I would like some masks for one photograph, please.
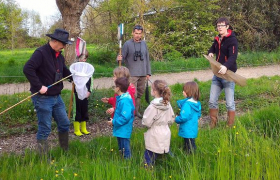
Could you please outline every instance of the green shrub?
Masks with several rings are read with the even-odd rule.
[[[181,53],[176,50],[173,50],[169,52],[164,55],[164,59],[170,61],[175,61],[179,59],[182,59],[183,57],[182,53]]]
[[[89,51],[89,57],[88,61],[93,64],[102,64],[111,63],[116,61],[116,57],[117,55],[116,51],[111,49],[108,47],[99,47],[101,48],[97,48],[93,51]]]

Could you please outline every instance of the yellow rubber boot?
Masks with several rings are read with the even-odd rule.
[[[82,121],[81,124],[81,132],[86,135],[90,134],[91,133],[87,131],[86,126],[86,121]]]
[[[76,121],[73,122],[74,128],[74,134],[77,136],[82,136],[83,135],[80,130],[80,122]]]

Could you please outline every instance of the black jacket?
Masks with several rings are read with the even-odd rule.
[[[63,56],[62,57],[61,53],[61,51],[56,59],[56,53],[51,47],[48,42],[46,45],[42,46],[35,50],[35,51],[31,57],[26,63],[24,67],[23,71],[25,75],[29,81],[31,86],[30,89],[31,92],[34,93],[38,92],[41,89],[42,85],[47,86],[51,85],[55,82],[55,78],[56,72],[57,72],[61,73],[63,77],[68,77],[71,73],[65,64],[65,60]],[[63,83],[61,82],[49,88],[45,95],[47,95],[51,96],[60,94],[62,89],[63,89]]]
[[[216,36],[214,39],[214,42],[208,52],[208,54],[211,53],[215,53],[216,55],[216,61],[220,62],[223,65],[227,67],[227,69],[232,70],[230,71],[236,72],[237,70],[237,66],[236,61],[238,53],[238,44],[237,39],[234,33],[234,32],[229,29],[228,31],[228,35],[222,38],[221,41],[221,43],[219,39],[221,38],[220,36]]]

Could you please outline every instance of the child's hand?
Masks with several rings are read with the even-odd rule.
[[[87,92],[87,94],[86,98],[89,98],[91,93],[89,92]]]
[[[101,99],[101,101],[105,103],[108,103],[109,99],[110,98],[105,98],[107,97]]]
[[[114,113],[114,108],[110,108],[106,110],[106,113],[111,115],[112,114]]]
[[[112,120],[113,122],[113,120],[112,117],[110,121],[107,121],[108,125],[113,126]]]

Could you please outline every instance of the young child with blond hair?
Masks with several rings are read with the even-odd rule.
[[[184,138],[184,150],[185,150],[189,153],[193,153],[196,149],[195,138],[197,137],[198,133],[198,121],[201,115],[201,104],[199,100],[200,96],[199,88],[197,83],[193,81],[192,82],[188,82],[184,84],[183,89],[183,95],[186,99],[178,100],[177,102],[178,106],[181,110],[179,115],[175,118],[175,122],[180,125],[179,126],[179,131],[178,135]]]
[[[130,74],[129,69],[123,66],[121,66],[116,68],[115,68],[113,72],[113,78],[114,82],[117,78],[123,77],[126,77],[129,81],[130,77]],[[106,110],[106,113],[111,115],[111,119],[112,117],[113,119],[116,106],[116,96],[118,96],[115,92],[114,97],[109,98],[105,97],[101,99],[103,101],[101,102],[107,103],[111,105],[112,105],[112,107]],[[133,101],[134,106],[135,104],[135,93],[136,91],[134,85],[131,83],[130,83],[128,88],[127,91],[130,95]]]

